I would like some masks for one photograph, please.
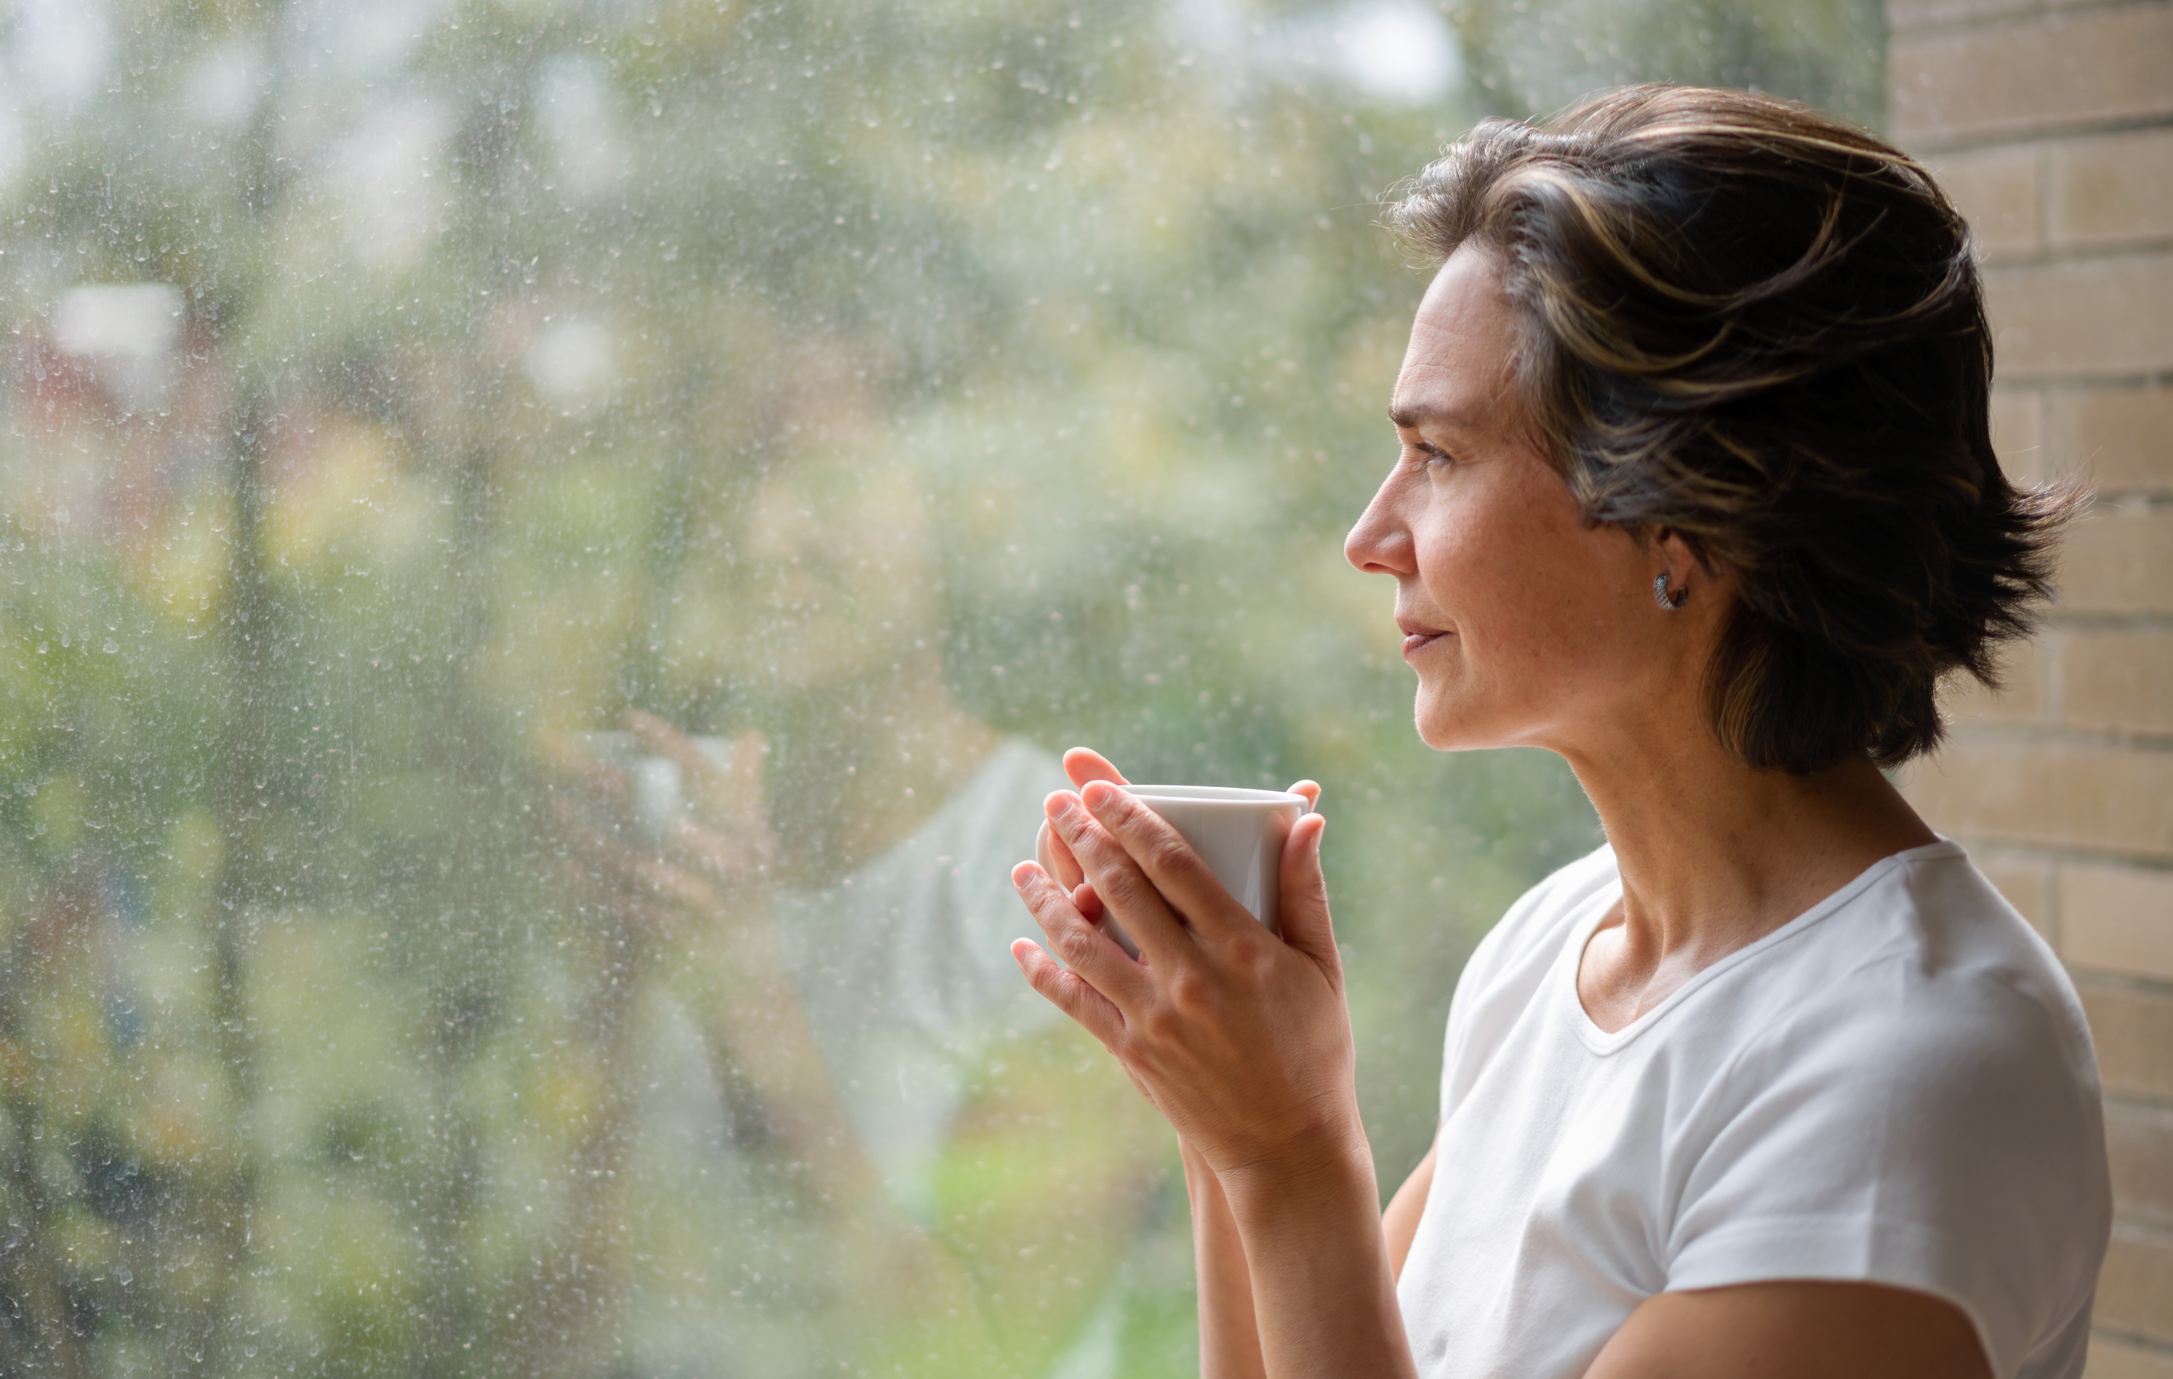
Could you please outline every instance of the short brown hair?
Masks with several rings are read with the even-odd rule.
[[[1542,124],[1489,119],[1391,196],[1388,225],[1437,263],[1469,240],[1497,250],[1522,334],[1518,371],[1551,458],[1590,521],[1680,537],[1707,563],[1735,572],[1741,592],[1702,689],[1718,737],[1751,766],[1807,772],[1862,753],[1889,767],[1935,746],[1943,733],[1934,698],[1941,676],[1960,668],[1991,684],[1995,644],[2028,633],[2030,603],[2049,594],[2050,540],[2076,499],[2068,490],[2019,491],[2003,477],[1988,432],[1992,344],[1964,221],[1921,166],[1871,134],[1793,102],[1746,92],[1644,85],[1603,93]]]

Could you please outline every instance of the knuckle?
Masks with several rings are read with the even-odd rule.
[[[1090,961],[1095,956],[1097,949],[1092,932],[1081,926],[1067,925],[1052,936],[1052,942],[1067,966],[1076,969]]]
[[[1187,968],[1180,968],[1168,978],[1167,989],[1171,1006],[1183,1011],[1200,1011],[1208,1008],[1214,1004],[1214,986],[1203,973]]]
[[[1144,844],[1142,861],[1152,869],[1167,873],[1181,869],[1190,858],[1190,850],[1187,844],[1173,832],[1156,834]]]
[[[1152,1044],[1170,1042],[1176,1037],[1183,1023],[1171,1006],[1158,1004],[1143,1014],[1137,1025],[1141,1042]]]
[[[1157,893],[1135,868],[1123,867],[1116,870],[1103,881],[1097,883],[1097,889],[1106,907],[1121,910],[1136,908]]]

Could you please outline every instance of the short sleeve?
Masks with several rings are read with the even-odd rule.
[[[1800,1010],[1749,1044],[1707,1096],[1683,1142],[1688,1163],[1667,1249],[1667,1287],[1675,1291],[1781,1279],[1860,1280],[1928,1292],[1955,1303],[1972,1319],[1998,1379],[2032,1371],[2048,1337],[2080,1336],[2111,1219],[2101,1116],[2089,1047],[2037,999],[1996,982],[1978,981],[1961,990],[1931,990],[1896,963],[1877,1004]]]

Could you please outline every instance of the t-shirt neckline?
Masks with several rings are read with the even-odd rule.
[[[1894,871],[1912,862],[1966,855],[1962,846],[1943,836],[1932,843],[1920,845],[1882,857],[1832,893],[1771,932],[1700,970],[1660,1003],[1615,1032],[1602,1031],[1585,1010],[1577,990],[1577,977],[1583,952],[1601,922],[1623,895],[1619,869],[1586,903],[1593,908],[1573,925],[1563,953],[1558,956],[1553,981],[1581,1040],[1594,1054],[1609,1055],[1628,1045],[1696,993],[1730,971],[1806,931]]]

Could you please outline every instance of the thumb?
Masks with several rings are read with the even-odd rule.
[[[1308,814],[1299,819],[1284,842],[1279,869],[1280,898],[1279,913],[1281,933],[1285,942],[1313,959],[1340,984],[1340,955],[1335,941],[1322,869],[1320,847],[1325,825],[1324,815]]]

